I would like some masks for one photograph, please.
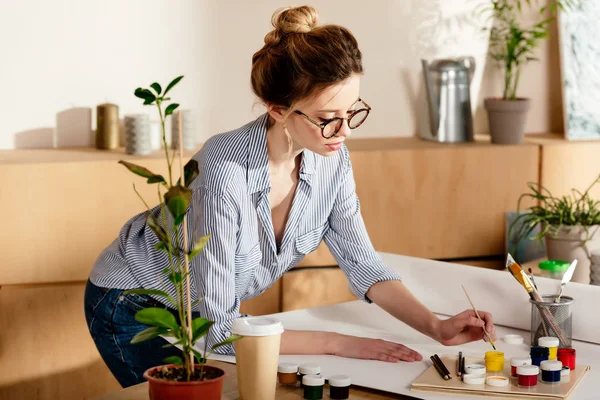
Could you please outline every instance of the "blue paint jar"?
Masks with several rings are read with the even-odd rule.
[[[560,361],[552,360],[546,360],[542,361],[540,366],[542,377],[542,382],[554,384],[556,383],[560,383],[561,379],[562,364]]]
[[[532,346],[531,349],[530,354],[532,361],[532,365],[540,366],[542,361],[548,360],[549,356],[549,349],[546,347],[536,346]]]

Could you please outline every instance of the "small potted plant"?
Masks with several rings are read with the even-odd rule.
[[[576,189],[572,189],[568,195],[555,196],[543,186],[532,183],[527,184],[531,192],[522,194],[519,199],[517,207],[518,215],[509,227],[509,238],[514,234],[519,239],[529,237],[533,240],[545,239],[547,255],[550,260],[571,261],[577,258],[578,262],[573,280],[582,283],[590,283],[591,252],[600,248],[600,200],[591,199],[589,192],[600,180],[600,175],[583,193]],[[521,201],[525,196],[533,199],[537,202],[523,213],[519,213]],[[530,235],[537,226],[540,230],[538,234]]]
[[[489,55],[500,67],[503,71],[503,92],[502,97],[485,98],[484,106],[487,111],[490,134],[492,143],[501,144],[518,144],[523,142],[527,114],[530,108],[531,99],[516,96],[522,69],[529,61],[536,60],[535,53],[542,40],[549,36],[549,27],[558,9],[568,9],[576,0],[556,0],[544,1],[539,10],[540,14],[539,21],[530,26],[525,26],[520,18],[523,5],[532,6],[532,3],[539,3],[540,0],[490,0],[490,4],[483,9],[493,21],[491,28],[484,27],[484,31],[489,31]]]
[[[157,82],[149,86],[153,89],[137,88],[133,94],[143,100],[143,104],[156,106],[161,121],[162,138],[168,171],[168,177],[156,174],[143,167],[122,160],[118,161],[132,172],[147,179],[148,184],[156,184],[159,197],[164,199],[160,206],[160,216],[156,217],[150,212],[150,208],[134,186],[134,190],[148,209],[147,216],[147,224],[159,240],[154,250],[166,252],[170,265],[162,272],[175,289],[175,297],[159,289],[134,289],[124,292],[128,294],[141,294],[163,297],[174,311],[165,308],[151,307],[138,311],[135,316],[136,320],[150,326],[132,339],[132,344],[162,336],[172,337],[176,340],[174,344],[167,343],[166,346],[181,346],[181,356],[171,356],[164,360],[166,364],[148,369],[143,375],[149,382],[150,400],[171,399],[221,399],[224,375],[223,370],[213,366],[206,365],[208,353],[206,345],[202,354],[194,348],[195,342],[209,332],[213,322],[203,318],[192,319],[192,309],[200,300],[192,301],[190,293],[190,278],[189,261],[199,254],[209,240],[210,235],[198,237],[189,247],[186,229],[186,215],[192,195],[190,184],[199,175],[198,164],[193,158],[183,167],[182,142],[180,137],[179,161],[181,174],[177,182],[173,182],[173,163],[175,156],[170,157],[166,140],[165,121],[178,108],[179,104],[171,103],[162,111],[168,99],[167,94],[184,76],[180,76],[171,81],[164,91]],[[233,335],[224,341],[213,346],[211,351],[221,346],[232,343],[241,336]],[[183,242],[178,244],[178,232],[183,229]]]

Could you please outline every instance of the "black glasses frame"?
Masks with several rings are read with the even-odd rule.
[[[315,121],[299,110],[293,111],[307,120],[311,123],[320,128],[322,137],[327,139],[336,136],[343,124],[344,120],[347,120],[350,129],[355,129],[362,125],[367,118],[369,114],[372,109],[369,105],[360,98],[356,102],[361,102],[365,107],[354,111],[348,116],[344,118],[336,117],[327,120],[322,122]],[[356,126],[352,127],[350,123],[353,117],[364,111],[367,113],[363,120]],[[328,124],[334,122],[338,122],[333,132],[330,136],[326,136],[324,132]]]

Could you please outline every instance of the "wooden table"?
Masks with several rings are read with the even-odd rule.
[[[148,400],[148,383],[143,383],[125,389],[92,399],[93,400]],[[225,379],[222,400],[235,400],[239,399],[237,387],[236,370],[236,366],[232,364],[215,361],[209,361],[209,364],[217,366],[225,370],[227,375]],[[350,400],[359,400],[400,399],[418,399],[418,397],[413,397],[387,393],[352,386],[350,393]],[[278,384],[276,398],[278,400],[282,400],[303,399],[303,390],[299,387],[289,387]],[[324,391],[323,399],[329,399],[329,390],[326,384]]]

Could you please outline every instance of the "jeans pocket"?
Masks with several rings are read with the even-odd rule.
[[[166,308],[166,306],[158,301],[149,296],[145,295],[133,294],[126,294],[122,293],[120,297],[124,305],[130,309],[135,313],[143,309],[151,307]]]

